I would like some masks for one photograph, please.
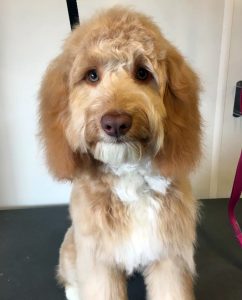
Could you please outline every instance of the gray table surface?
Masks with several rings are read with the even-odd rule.
[[[64,292],[55,282],[55,267],[58,261],[58,250],[69,223],[67,206],[48,207],[0,211],[0,300],[65,300]],[[198,276],[195,284],[196,300],[242,300],[242,250],[237,244],[228,221],[227,212],[227,199],[218,199],[216,200],[202,200],[201,221],[198,227],[198,244],[196,254],[196,260]],[[136,300],[144,300],[146,295],[142,278],[138,273],[129,279],[128,286],[129,299]],[[239,222],[242,223],[242,203],[238,205],[237,214]]]

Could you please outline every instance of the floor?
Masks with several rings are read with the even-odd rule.
[[[65,300],[63,289],[56,284],[55,278],[55,269],[58,259],[58,250],[69,223],[67,206],[50,207],[0,211],[0,300]],[[238,245],[234,237],[227,218],[227,199],[203,200],[202,205],[201,221],[198,227],[198,245],[196,253],[196,259],[198,276],[196,280],[195,291],[197,300],[242,300],[242,250]],[[128,281],[129,300],[145,300],[145,291],[142,277],[137,273]],[[237,210],[238,221],[242,224],[242,203]]]

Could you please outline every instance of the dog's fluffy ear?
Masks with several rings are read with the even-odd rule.
[[[68,115],[68,96],[69,98],[68,81],[69,71],[71,66],[66,57],[62,54],[53,61],[49,66],[44,76],[40,90],[39,96],[40,100],[39,112],[40,116],[40,134],[46,154],[47,162],[49,169],[54,176],[59,179],[72,179],[75,171],[75,156],[69,146],[65,136],[65,131]]]
[[[196,164],[200,156],[201,124],[201,119],[199,111],[199,101],[200,83],[198,78],[188,64],[175,48],[171,46],[166,55],[166,64],[167,82],[164,97],[164,103],[166,108],[167,116],[164,123],[164,129],[165,133],[164,142],[164,147],[160,158],[163,164],[169,169],[169,173],[180,172],[189,172]]]

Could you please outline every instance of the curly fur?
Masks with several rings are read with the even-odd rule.
[[[200,151],[201,122],[198,105],[199,79],[176,48],[165,39],[150,18],[126,8],[116,7],[100,13],[76,28],[66,41],[60,55],[52,61],[45,74],[40,91],[40,133],[45,149],[49,169],[57,179],[65,179],[73,181],[73,190],[71,198],[70,210],[72,225],[68,231],[60,251],[60,261],[58,275],[65,286],[68,298],[85,300],[98,299],[108,300],[127,299],[124,274],[130,274],[137,268],[144,273],[149,300],[167,299],[194,300],[192,281],[195,270],[193,259],[197,205],[193,198],[188,179],[189,174],[199,160]],[[118,142],[103,131],[100,124],[101,116],[110,111],[126,112],[133,117],[132,127],[124,137]],[[145,67],[152,75],[150,79],[144,82],[136,80],[135,71],[138,66]],[[87,72],[94,68],[98,70],[100,80],[94,84],[85,79]]]

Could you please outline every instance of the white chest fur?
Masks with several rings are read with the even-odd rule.
[[[117,176],[113,189],[113,191],[124,204],[127,210],[127,216],[130,222],[130,233],[126,236],[121,241],[115,249],[114,258],[116,263],[126,269],[127,273],[132,273],[134,269],[145,266],[151,262],[156,260],[163,256],[165,251],[158,229],[159,224],[158,220],[160,211],[162,208],[161,202],[157,200],[155,194],[157,193],[165,195],[167,189],[170,184],[170,181],[156,173],[152,170],[149,163],[145,163],[142,165],[124,165],[119,168],[112,168],[113,171]]]
[[[139,164],[124,164],[119,167],[111,167],[111,169],[117,177],[114,186],[113,191],[118,197],[121,201],[125,203],[138,202],[140,203],[145,202],[152,202],[154,199],[154,192],[164,195],[166,194],[166,191],[170,184],[170,180],[162,176],[153,170],[150,162],[144,162]]]

